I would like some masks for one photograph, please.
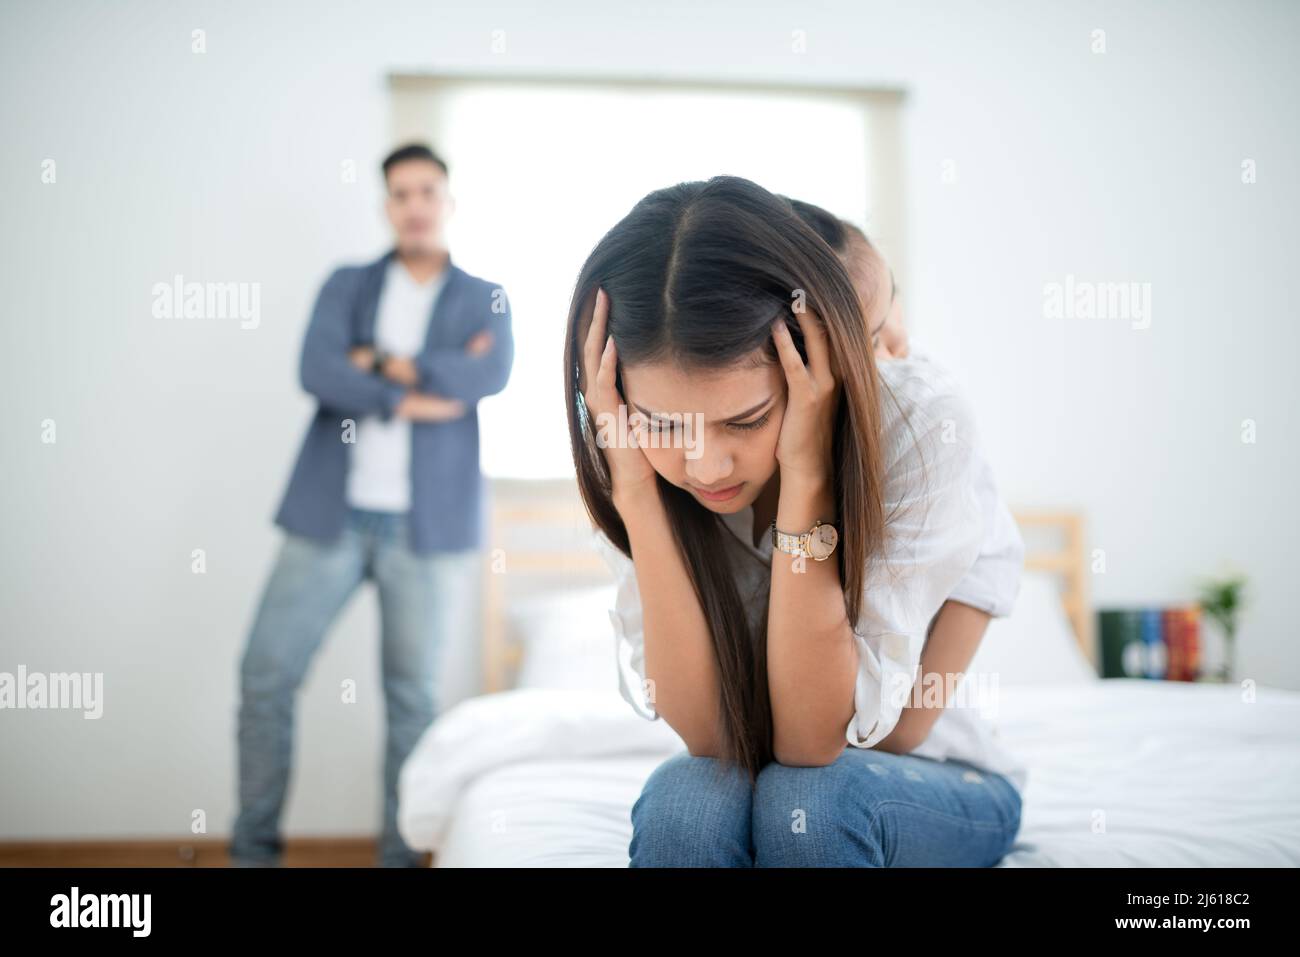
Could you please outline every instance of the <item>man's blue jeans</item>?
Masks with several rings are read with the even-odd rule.
[[[823,767],[797,767],[771,763],[762,769],[753,787],[743,772],[716,759],[679,752],[652,772],[632,809],[633,837],[629,847],[631,867],[984,867],[996,865],[1012,846],[1020,825],[1021,798],[1011,783],[1003,776],[956,761],[943,761],[847,746],[836,761]]]
[[[472,613],[481,567],[477,549],[420,556],[410,551],[406,514],[351,510],[345,531],[336,543],[324,544],[293,534],[286,535],[266,587],[241,662],[241,699],[238,716],[239,774],[239,808],[229,852],[235,865],[279,865],[283,848],[279,828],[290,772],[296,693],[334,618],[358,586],[369,577],[377,584],[381,617],[382,675],[386,709],[387,735],[383,777],[384,805],[378,863],[382,866],[413,866],[421,856],[406,845],[396,828],[398,775],[401,765],[436,714],[435,683],[437,657],[446,640],[464,640],[466,615]]]

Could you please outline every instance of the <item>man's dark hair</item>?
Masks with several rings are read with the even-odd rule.
[[[426,144],[417,142],[406,144],[397,148],[386,157],[382,165],[383,174],[386,183],[391,168],[399,163],[412,160],[421,160],[431,162],[438,166],[445,175],[449,175],[447,163]]]

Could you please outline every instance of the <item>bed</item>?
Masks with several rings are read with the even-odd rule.
[[[1082,517],[1068,512],[1016,511],[1028,548],[1022,592],[1011,617],[993,622],[970,671],[1000,676],[994,692],[999,734],[1030,766],[1018,841],[998,867],[1297,866],[1300,862],[1300,693],[1264,686],[1097,678]],[[609,614],[613,583],[590,544],[590,527],[572,482],[502,483],[495,490],[483,628],[484,694],[458,703],[428,728],[401,771],[399,826],[413,848],[432,851],[435,867],[627,867],[631,809],[652,769],[685,745],[664,721],[645,721],[618,695]]]

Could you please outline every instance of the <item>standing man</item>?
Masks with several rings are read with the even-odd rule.
[[[514,361],[511,316],[504,290],[452,264],[444,230],[453,208],[446,163],[424,144],[410,144],[385,158],[386,212],[395,234],[395,246],[369,265],[340,267],[327,279],[315,303],[301,354],[300,382],[319,401],[276,518],[286,535],[263,594],[241,663],[241,699],[238,722],[240,808],[229,850],[234,864],[275,865],[281,860],[280,819],[290,773],[295,696],[315,653],[339,611],[365,578],[376,582],[381,613],[382,668],[387,734],[383,776],[384,806],[378,864],[385,866],[417,866],[421,857],[404,843],[396,827],[398,773],[404,760],[435,715],[435,662],[445,640],[465,640],[479,578],[485,507],[476,402],[505,388]]]

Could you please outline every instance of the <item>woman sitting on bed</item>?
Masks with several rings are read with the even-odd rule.
[[[645,198],[599,242],[582,269],[570,310],[566,342],[566,397],[579,486],[619,585],[615,621],[622,695],[645,717],[666,720],[687,746],[652,773],[632,811],[631,866],[991,866],[1008,852],[1019,826],[1024,771],[972,709],[948,706],[921,741],[892,735],[913,696],[917,671],[929,624],[978,556],[985,531],[974,422],[953,382],[921,358],[875,364],[861,304],[843,263],[788,202],[739,177],[719,177],[658,190]]]

